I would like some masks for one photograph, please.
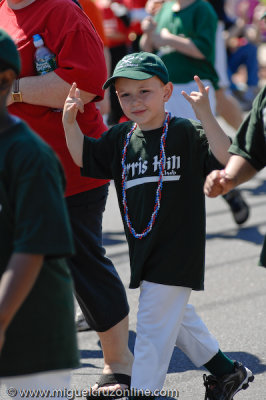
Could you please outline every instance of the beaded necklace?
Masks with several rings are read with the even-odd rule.
[[[161,195],[163,183],[163,178],[165,166],[165,145],[168,129],[169,122],[171,118],[171,114],[167,113],[163,126],[163,130],[160,141],[160,156],[159,177],[158,184],[155,197],[155,201],[154,210],[151,216],[150,220],[148,224],[142,233],[137,233],[133,227],[129,216],[127,203],[126,196],[126,184],[127,180],[126,167],[126,155],[131,136],[136,129],[138,125],[135,123],[128,134],[125,140],[124,147],[122,153],[122,201],[124,209],[124,218],[130,232],[135,238],[140,239],[144,238],[152,229],[156,219],[160,206]]]

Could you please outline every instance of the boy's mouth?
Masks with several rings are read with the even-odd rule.
[[[140,115],[144,113],[146,110],[135,110],[137,111],[133,111],[132,114],[136,115]]]

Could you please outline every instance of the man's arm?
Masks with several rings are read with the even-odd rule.
[[[141,48],[145,51],[152,51],[161,47],[165,46],[169,46],[179,52],[192,57],[200,59],[204,59],[205,57],[201,51],[197,47],[190,38],[186,38],[181,36],[170,33],[168,29],[164,27],[158,34],[156,31],[156,23],[152,17],[148,17],[143,20],[142,25],[143,34],[141,38],[140,43]]]
[[[71,85],[58,76],[55,72],[50,72],[40,76],[36,76],[26,77],[20,78],[19,83],[20,89],[22,93],[23,102],[28,103],[33,105],[37,105],[46,106],[52,108],[63,108],[65,100],[69,92]],[[93,100],[97,95],[90,93],[81,90],[80,95],[84,104],[85,104]],[[7,105],[12,105],[12,100],[11,95],[9,95]]]
[[[152,33],[152,42],[155,48],[157,49],[163,46],[169,46],[179,52],[188,56],[199,59],[205,59],[205,57],[198,48],[193,42],[190,38],[186,38],[182,36],[171,34],[167,28],[163,28],[159,33]]]
[[[0,283],[0,351],[1,351],[4,343],[5,333],[7,328],[18,310],[30,292],[35,282],[43,264],[43,255],[15,253],[11,257],[6,270],[2,276]]]

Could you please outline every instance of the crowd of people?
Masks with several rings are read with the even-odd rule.
[[[237,186],[265,167],[264,120],[265,88],[260,91],[257,49],[266,37],[263,21],[265,8],[259,1],[237,0],[233,2],[209,0],[137,0],[1,0],[0,6],[0,258],[0,385],[34,389],[55,389],[69,386],[71,370],[79,365],[75,330],[92,329],[97,332],[102,348],[104,365],[101,377],[92,389],[100,397],[104,390],[147,389],[152,393],[162,388],[174,346],[178,346],[197,366],[204,366],[210,375],[203,374],[207,400],[232,400],[236,393],[255,378],[249,368],[227,357],[189,302],[191,291],[204,289],[205,211],[204,191],[210,198],[221,194],[228,204],[236,224],[241,225],[249,218],[249,207]],[[111,178],[115,184],[130,255],[130,288],[140,288],[136,343],[133,356],[128,347],[128,323],[129,307],[124,286],[111,260],[106,257],[102,241],[102,220]],[[36,73],[33,37],[38,33],[55,58],[52,70],[42,74]],[[237,131],[233,144],[216,121],[218,114]],[[73,293],[81,310],[75,327]],[[265,266],[265,250],[259,263]],[[173,161],[166,164],[166,153]],[[244,112],[252,110],[245,119]]]

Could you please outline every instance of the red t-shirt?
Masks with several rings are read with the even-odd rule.
[[[23,9],[13,10],[8,7],[6,0],[0,2],[0,26],[9,33],[16,43],[21,56],[22,66],[20,77],[37,75],[34,68],[34,59],[35,49],[32,38],[34,34],[41,34],[45,44],[56,56],[57,68],[55,72],[59,77],[70,84],[75,81],[80,89],[95,94],[99,99],[103,98],[102,86],[106,79],[107,75],[102,42],[90,21],[83,11],[70,0],[37,0]],[[57,153],[64,167],[67,181],[66,196],[85,191],[105,184],[107,181],[81,177],[80,170],[74,163],[67,148],[62,122],[62,112],[56,112],[49,107],[32,105],[25,103],[14,103],[9,107],[9,111],[26,121],[34,131],[40,135]],[[82,131],[85,135],[98,138],[106,129],[100,113],[93,102],[85,105],[85,114],[78,114],[77,120]]]
[[[120,18],[115,15],[110,6],[105,6],[101,0],[96,1],[97,6],[101,12],[103,20],[104,30],[107,41],[107,46],[110,48],[122,45],[127,43],[128,37],[128,28],[123,22]]]
[[[131,19],[133,15],[133,18],[130,25],[130,32],[134,32],[135,34],[140,35],[142,34],[141,24],[141,20],[146,16],[145,7],[147,0],[123,0],[124,3],[126,7],[130,10],[136,10],[141,9],[143,10],[143,14],[139,14],[138,19],[135,20],[134,17],[134,12],[131,16]]]

